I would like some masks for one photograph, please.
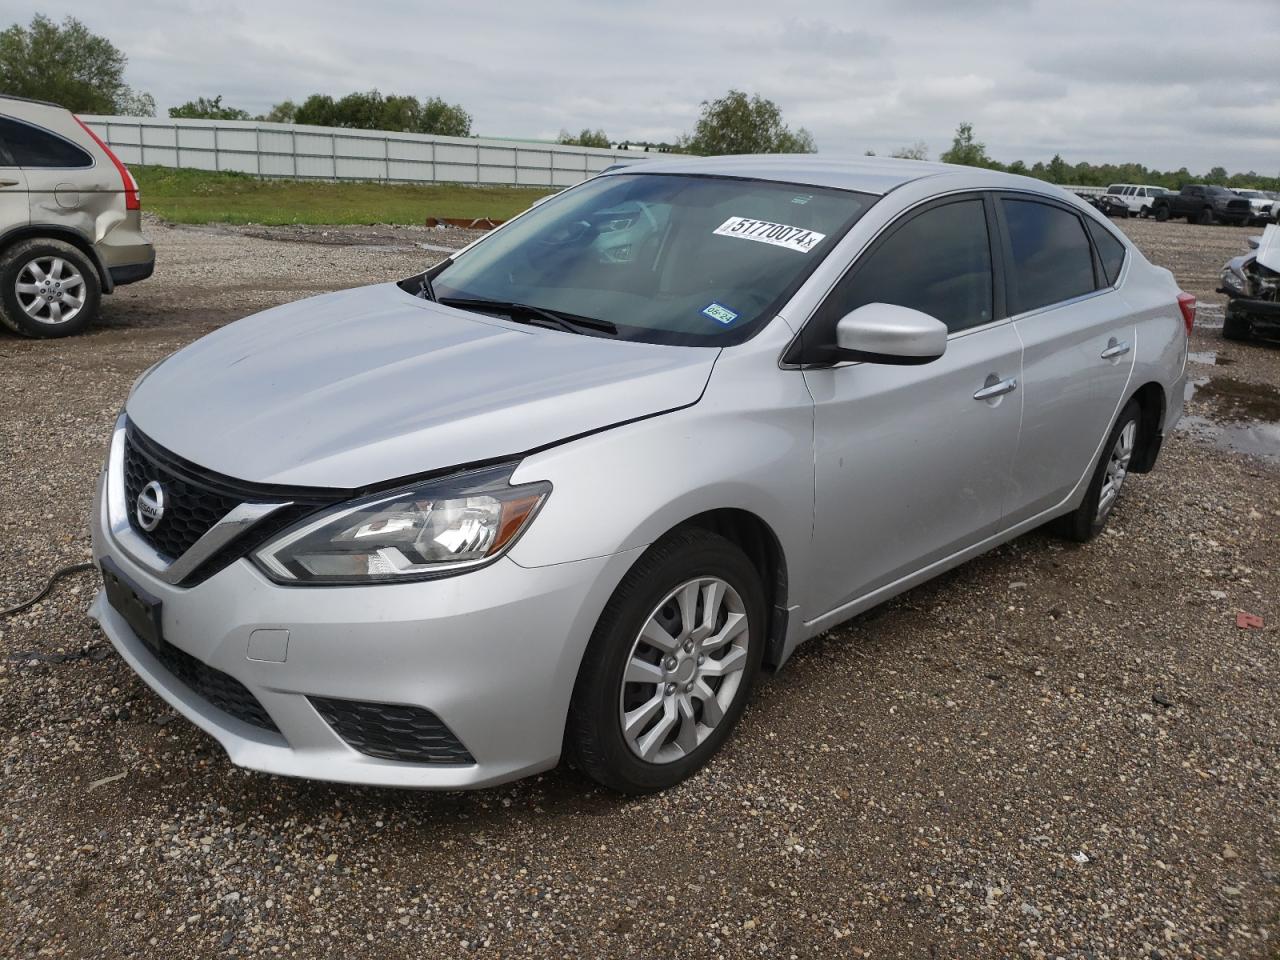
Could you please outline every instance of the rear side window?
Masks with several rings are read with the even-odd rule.
[[[1125,256],[1125,246],[1102,225],[1090,219],[1087,224],[1102,264],[1104,274],[1108,285],[1114,285],[1119,275]]]
[[[67,140],[48,131],[5,117],[0,117],[0,142],[17,166],[27,168],[84,168],[93,166],[94,161],[89,153]]]
[[[1095,290],[1092,251],[1083,224],[1077,215],[1063,208],[1035,201],[1005,198],[1001,200],[1009,235],[1012,273],[1012,312],[1020,313],[1068,300]]]
[[[983,201],[977,198],[947,203],[912,216],[855,265],[828,298],[817,321],[819,333],[827,340],[834,339],[834,325],[843,315],[869,303],[885,303],[917,309],[943,322],[951,333],[993,320],[993,289],[991,251]]]

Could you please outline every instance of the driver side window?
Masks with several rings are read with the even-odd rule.
[[[826,300],[816,319],[825,333],[829,324],[833,341],[835,323],[848,312],[870,303],[886,303],[919,310],[943,322],[951,333],[990,322],[994,317],[991,249],[983,199],[969,198],[934,207],[912,216],[892,229],[870,252],[859,258]]]

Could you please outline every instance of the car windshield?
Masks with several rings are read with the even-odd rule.
[[[594,179],[538,205],[431,276],[435,299],[478,311],[505,303],[513,316],[552,312],[606,323],[573,327],[576,332],[666,344],[721,345],[743,341],[768,320],[877,197],[850,191],[737,178],[650,174],[614,174]]]

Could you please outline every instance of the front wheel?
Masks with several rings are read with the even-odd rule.
[[[17,243],[0,256],[0,322],[14,332],[28,337],[45,338],[68,336],[83,331],[97,312],[100,299],[99,278],[93,265],[79,249],[63,241],[51,239],[34,239]]]
[[[1139,212],[1139,218],[1148,218],[1150,215],[1150,208],[1147,206],[1142,206]]]
[[[1168,220],[1170,216],[1168,206],[1161,206],[1155,209],[1155,219],[1159,222],[1164,222]]]
[[[1077,509],[1055,521],[1054,530],[1062,537],[1082,543],[1089,541],[1102,532],[1112,512],[1126,478],[1139,435],[1141,410],[1136,401],[1130,400],[1122,411],[1108,438],[1083,501]]]
[[[578,674],[566,728],[566,752],[575,766],[602,785],[627,794],[647,793],[670,787],[694,773],[719,750],[741,715],[762,661],[766,629],[766,608],[760,576],[746,555],[730,541],[707,530],[691,529],[661,539],[643,555],[614,592],[594,632]]]

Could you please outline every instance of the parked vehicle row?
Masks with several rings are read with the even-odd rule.
[[[151,244],[142,236],[139,191],[130,172],[94,132],[67,110],[57,105],[0,95],[0,325],[28,337],[60,337],[83,331],[97,313],[100,296],[121,285],[143,280],[153,273],[155,255]]]
[[[1223,223],[1237,225],[1259,223],[1280,222],[1280,199],[1274,194],[1254,189],[1232,189],[1208,184],[1188,184],[1176,193],[1154,185],[1112,184],[1104,194],[1083,198],[1106,215],[1111,217],[1152,216],[1162,221],[1184,217],[1190,223],[1206,224]]]

